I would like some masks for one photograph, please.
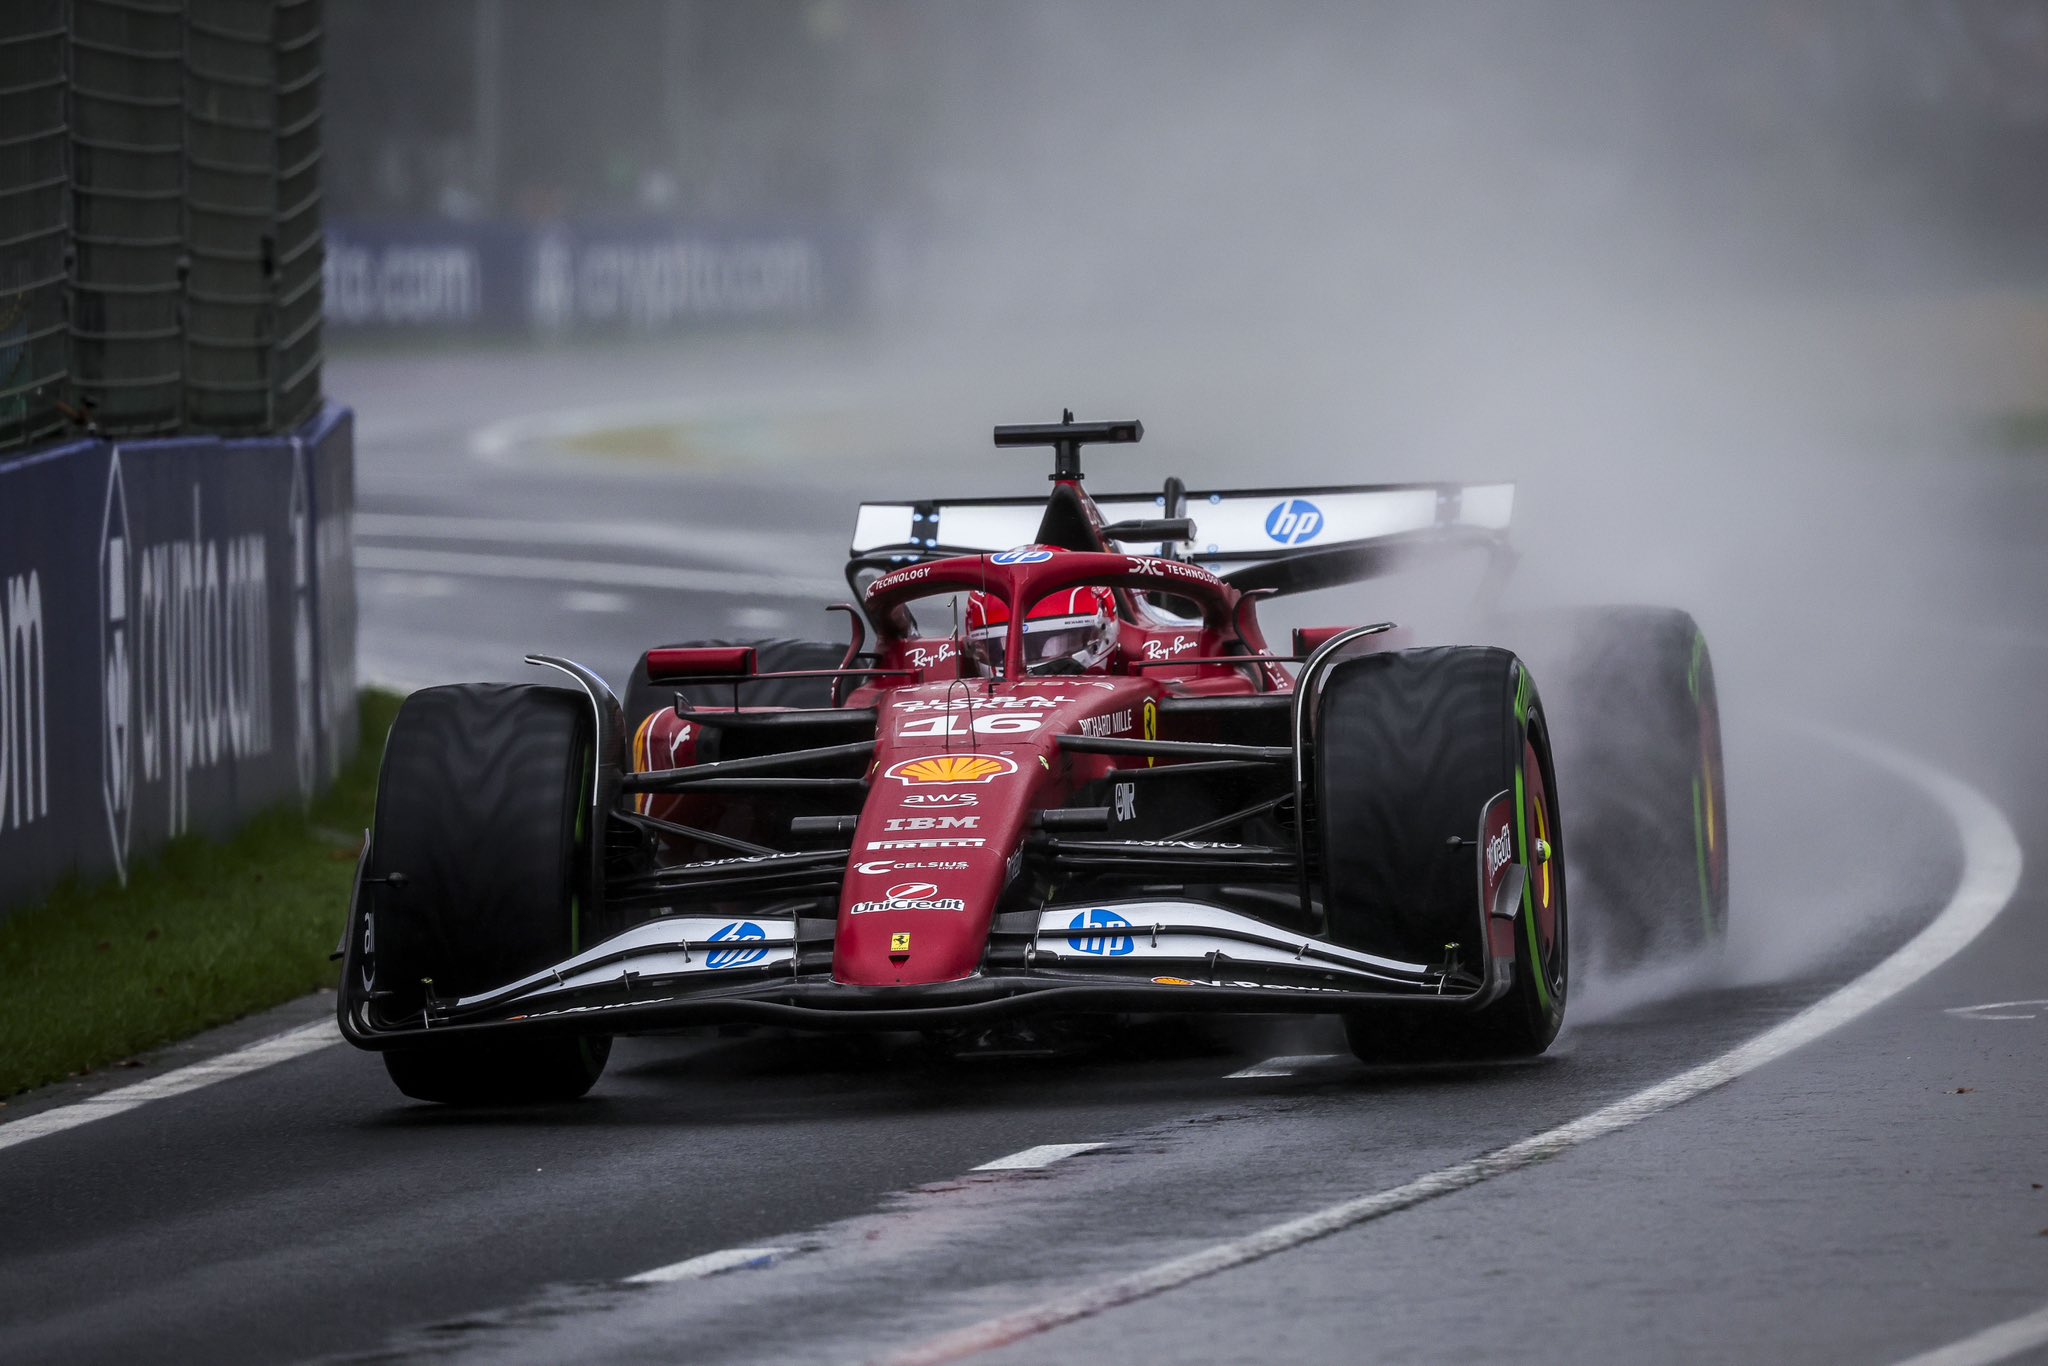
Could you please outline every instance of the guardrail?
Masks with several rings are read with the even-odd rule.
[[[191,831],[224,835],[261,808],[311,795],[333,778],[356,744],[355,611],[352,553],[353,435],[350,412],[330,406],[293,434],[252,438],[90,439],[0,461],[0,914],[31,902],[66,874],[117,877],[166,840]]]

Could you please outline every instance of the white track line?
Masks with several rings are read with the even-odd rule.
[[[1802,1012],[1712,1060],[1564,1125],[1395,1187],[1346,1200],[1232,1240],[945,1334],[884,1359],[892,1366],[911,1366],[952,1361],[1118,1307],[1524,1168],[1588,1141],[1628,1128],[1769,1063],[1854,1019],[1920,980],[1974,940],[2001,911],[2018,886],[2023,855],[2016,835],[2000,809],[1973,787],[1892,747],[1830,728],[1803,728],[1918,786],[1943,807],[1963,839],[1963,874],[1953,896],[1931,923],[1885,960]],[[1958,1362],[1996,1359],[1959,1356]]]
[[[998,1171],[1038,1169],[1075,1155],[1103,1147],[1101,1142],[1072,1143],[1039,1145],[988,1162],[971,1169],[975,1171]]]
[[[744,572],[626,562],[608,562],[451,551],[421,550],[362,545],[355,549],[356,570],[448,575],[504,579],[748,595],[809,600],[847,591],[843,582]]]
[[[2048,1306],[2021,1317],[1999,1324],[1971,1336],[1900,1362],[1897,1366],[1984,1366],[2003,1361],[2048,1342]]]
[[[1266,1059],[1262,1062],[1226,1075],[1225,1079],[1269,1078],[1290,1076],[1301,1070],[1322,1065],[1347,1057],[1347,1055],[1285,1055]]]
[[[46,1110],[0,1125],[0,1149],[131,1110],[152,1101],[172,1097],[323,1049],[341,1040],[335,1020],[326,1019],[275,1035],[239,1049],[61,1107]]]
[[[727,1248],[623,1278],[627,1284],[656,1284],[708,1277],[736,1269],[768,1267],[792,1253],[793,1249],[785,1247]]]

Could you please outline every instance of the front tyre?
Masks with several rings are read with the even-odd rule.
[[[563,1036],[516,1042],[495,1040],[388,1051],[382,1055],[391,1081],[407,1097],[432,1103],[472,1106],[566,1102],[585,1095],[600,1077],[610,1054],[611,1040],[605,1036]]]
[[[582,946],[581,870],[588,855],[593,726],[588,699],[569,690],[533,685],[466,684],[425,689],[405,699],[386,742],[371,840],[344,968],[342,1010],[370,1027],[390,1028],[428,1018],[428,998],[446,1000],[498,987],[570,957]],[[610,1045],[604,1037],[526,1036],[513,1026],[446,1041],[425,1040],[384,1054],[391,1080],[410,1098],[449,1104],[517,1104],[572,1099],[587,1092],[602,1071]]]
[[[1319,699],[1315,763],[1328,931],[1339,943],[1415,964],[1458,964],[1469,972],[1507,951],[1513,954],[1512,978],[1504,993],[1473,1013],[1422,1003],[1390,1003],[1347,1017],[1347,1036],[1355,1053],[1371,1062],[1523,1057],[1543,1053],[1561,1026],[1569,985],[1569,944],[1564,851],[1547,717],[1527,668],[1509,651],[1479,647],[1445,647],[1363,655],[1334,665]],[[1484,815],[1510,803],[1513,863],[1522,869],[1520,901],[1488,906],[1489,875],[1480,844]]]

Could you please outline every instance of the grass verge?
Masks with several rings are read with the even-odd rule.
[[[90,1071],[335,982],[336,969],[326,958],[340,934],[362,832],[370,824],[380,752],[400,700],[395,694],[366,690],[361,699],[362,745],[333,788],[304,809],[292,805],[263,812],[225,843],[194,836],[175,841],[131,873],[127,885],[65,883],[43,904],[16,912],[0,922],[0,1096]]]

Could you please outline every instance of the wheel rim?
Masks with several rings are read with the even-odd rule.
[[[1544,769],[1532,740],[1524,739],[1524,795],[1526,828],[1532,840],[1539,840],[1553,851],[1550,857],[1532,863],[1528,885],[1536,951],[1541,971],[1553,999],[1562,1000],[1566,984],[1565,921],[1563,877],[1553,837],[1553,825]]]

